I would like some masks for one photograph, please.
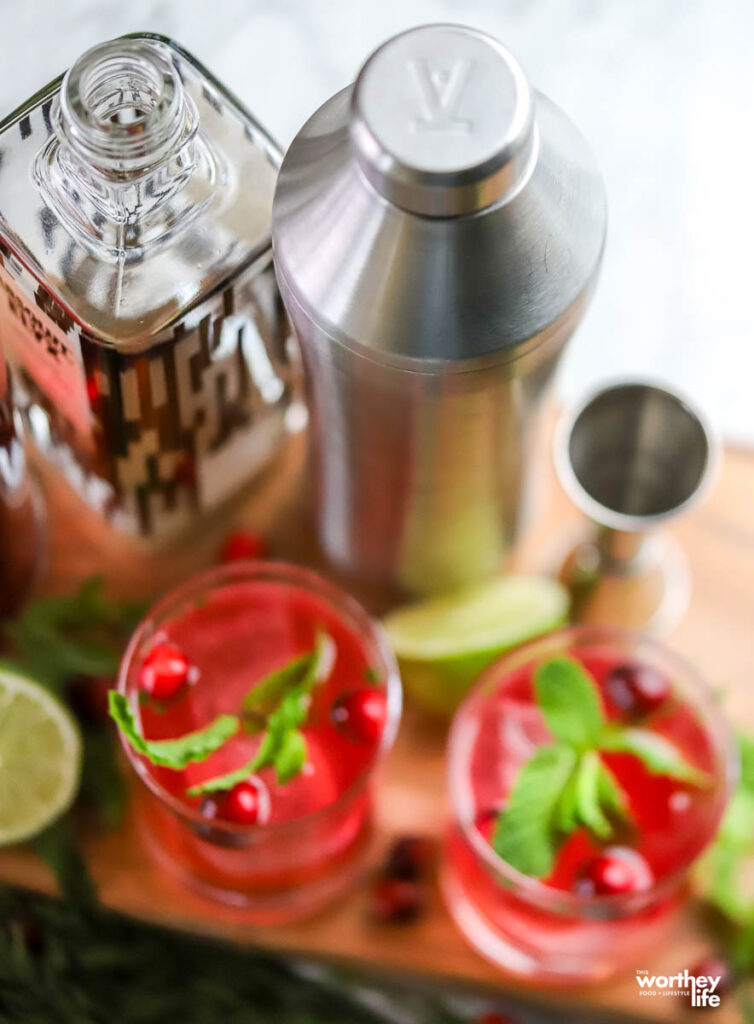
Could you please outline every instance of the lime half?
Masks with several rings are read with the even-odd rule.
[[[563,623],[567,618],[569,602],[565,589],[552,579],[532,576],[506,576],[452,593],[399,608],[386,617],[384,624],[400,664],[404,687],[422,704],[432,710],[446,714],[455,708],[476,676],[504,651],[530,638],[543,634]]]
[[[75,721],[58,699],[28,678],[0,669],[0,846],[30,838],[41,831],[70,806],[78,787],[81,768],[81,740]]]

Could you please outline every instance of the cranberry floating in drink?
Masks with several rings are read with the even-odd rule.
[[[449,908],[463,933],[486,957],[509,971],[544,981],[597,980],[645,961],[649,949],[663,934],[681,900],[687,870],[715,836],[737,767],[731,733],[714,696],[690,667],[649,637],[617,629],[584,627],[564,630],[520,648],[487,670],[454,719],[449,746],[449,776],[453,815],[442,882]]]
[[[371,814],[370,783],[376,766],[393,741],[400,713],[400,685],[394,659],[379,627],[350,597],[312,573],[288,565],[258,562],[222,566],[192,580],[160,602],[139,627],[123,660],[117,693],[111,693],[111,710],[121,728],[127,754],[143,785],[137,787],[139,820],[149,845],[162,864],[193,889],[232,905],[243,907],[260,923],[287,920],[314,910],[342,891],[355,878],[368,837]]]

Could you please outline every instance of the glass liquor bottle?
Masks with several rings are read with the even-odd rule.
[[[145,33],[107,41],[84,54],[66,74],[40,91],[0,125],[0,345],[16,370],[19,402],[32,440],[86,499],[120,529],[160,540],[188,528],[234,496],[283,440],[287,425],[296,422],[296,361],[273,276],[269,233],[271,200],[281,153],[247,111],[192,57],[169,39]]]

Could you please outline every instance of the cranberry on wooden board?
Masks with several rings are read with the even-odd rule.
[[[406,835],[398,838],[392,843],[387,852],[384,865],[384,871],[385,875],[392,878],[416,881],[427,876],[437,859],[437,844],[433,839],[427,836],[415,835]]]
[[[370,915],[377,922],[391,924],[408,923],[418,918],[424,909],[425,897],[422,888],[416,882],[380,876],[372,883],[369,902]]]
[[[237,530],[227,536],[222,545],[220,552],[220,561],[225,563],[263,558],[266,553],[266,546],[263,536],[250,531]]]
[[[190,668],[188,660],[180,648],[174,643],[157,643],[146,655],[141,666],[139,680],[140,689],[150,696],[158,700],[166,700],[176,695],[187,682]]]

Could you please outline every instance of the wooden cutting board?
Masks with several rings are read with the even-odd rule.
[[[180,889],[147,858],[130,820],[115,833],[91,837],[86,851],[104,905],[164,925],[226,937],[239,942],[369,964],[396,972],[434,974],[522,993],[547,1003],[599,1009],[646,1020],[688,1020],[686,1001],[678,998],[640,998],[633,972],[603,986],[565,990],[530,988],[499,973],[464,943],[434,891],[427,914],[417,923],[401,927],[378,926],[366,919],[364,885],[359,886],[339,906],[295,926],[259,928]],[[694,590],[690,612],[668,641],[727,694],[727,705],[737,724],[754,724],[754,454],[730,448],[716,489],[707,502],[671,527],[691,562]],[[42,471],[51,524],[48,564],[39,588],[42,593],[69,592],[81,578],[103,571],[113,594],[158,593],[212,560],[227,524],[215,523],[189,548],[156,556],[111,535],[49,471]],[[445,815],[444,729],[408,707],[396,745],[385,765],[378,794],[377,826],[372,857],[376,861],[393,835],[421,831],[441,837]],[[299,436],[257,482],[236,521],[268,536],[273,556],[320,567],[306,511],[305,440]],[[543,452],[537,518],[515,558],[517,568],[541,570],[543,555],[580,520],[556,484],[547,453]],[[710,948],[693,905],[680,916],[670,941],[641,966],[670,975],[692,964]],[[15,848],[0,853],[0,880],[51,892],[52,880],[44,866],[26,849]],[[721,1024],[739,1019],[731,1005],[714,1012]],[[374,605],[379,595],[359,595]]]

